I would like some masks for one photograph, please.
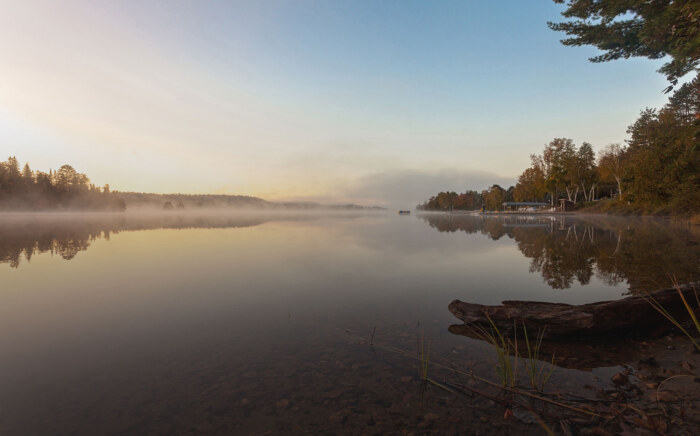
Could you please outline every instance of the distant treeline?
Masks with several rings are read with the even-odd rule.
[[[137,209],[161,209],[168,210],[208,208],[239,208],[246,209],[279,210],[329,211],[336,210],[379,210],[383,208],[350,204],[335,204],[329,205],[312,202],[272,202],[257,197],[237,195],[209,194],[164,194],[129,192],[120,192],[121,197],[125,200],[130,210]]]
[[[597,158],[591,145],[585,142],[578,148],[571,139],[557,138],[546,145],[541,155],[531,155],[531,166],[522,172],[516,185],[506,190],[496,185],[480,193],[471,190],[461,194],[443,191],[417,207],[426,210],[471,210],[483,208],[490,210],[500,209],[504,201],[556,203],[559,198],[566,198],[574,203],[595,201],[605,196],[617,199],[610,205],[617,205],[618,209],[648,213],[670,213],[683,214],[700,212],[700,75],[676,90],[662,110],[645,109],[627,131],[630,136],[625,145],[611,144],[599,152]]]
[[[483,208],[490,210],[500,209],[503,201],[513,201],[514,186],[505,190],[496,184],[480,193],[473,190],[469,190],[463,193],[449,192],[441,192],[434,196],[424,203],[417,206],[419,210],[441,211],[462,210],[479,210]]]
[[[64,165],[57,170],[48,172],[32,171],[28,163],[21,169],[16,157],[11,157],[5,162],[0,162],[0,211],[42,211],[65,210],[123,211],[128,207],[132,209],[175,209],[228,208],[286,210],[377,210],[382,208],[347,204],[326,205],[313,202],[270,202],[257,197],[236,195],[201,194],[164,194],[129,192],[112,192],[108,184],[101,188],[91,184],[86,174],[78,173],[71,165]]]
[[[144,208],[166,209],[173,208],[183,209],[206,208],[262,208],[266,206],[268,202],[260,198],[248,196],[232,195],[196,194],[163,194],[131,192],[121,192],[120,194],[129,207],[130,210]],[[171,207],[167,207],[168,203]]]
[[[48,173],[40,171],[32,171],[27,162],[21,171],[16,157],[10,157],[6,162],[0,162],[0,211],[36,211],[69,210],[116,211],[123,211],[127,206],[118,194],[110,191],[109,184],[101,188],[91,184],[86,174],[78,173],[71,165],[64,165],[56,171],[49,170]]]

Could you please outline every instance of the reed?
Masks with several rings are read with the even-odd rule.
[[[649,304],[662,315],[666,318],[688,338],[698,351],[700,351],[700,344],[690,331],[684,327],[680,321],[676,318],[665,308],[650,294],[646,294],[644,297]],[[696,307],[689,303],[684,294],[678,281],[674,277],[673,282],[673,286],[676,290],[681,300],[691,319],[696,331],[697,335],[700,335],[700,323],[695,313],[696,310],[700,310],[700,298],[698,294],[697,289],[693,286],[693,295],[694,293]]]
[[[538,332],[534,346],[531,346],[526,327],[523,323],[523,330],[527,353],[527,359],[524,360],[525,370],[528,376],[532,389],[542,392],[545,386],[549,380],[554,370],[554,362],[555,357],[554,353],[549,364],[540,360],[540,350],[546,327]]]
[[[495,352],[495,357],[492,361],[497,376],[503,386],[515,388],[519,385],[519,366],[521,361],[532,388],[537,391],[543,391],[555,368],[554,362],[555,356],[548,362],[541,361],[540,351],[544,335],[544,329],[539,331],[533,344],[529,337],[526,326],[522,325],[523,338],[527,355],[521,356],[518,345],[518,327],[514,326],[513,339],[508,338],[502,333],[491,319],[487,315],[490,325],[487,329],[478,325],[472,325],[472,328],[479,337],[492,345]]]
[[[518,386],[518,362],[517,339],[517,333],[515,333],[513,340],[505,337],[493,322],[489,316],[486,315],[491,327],[487,328],[477,325],[471,325],[476,334],[484,340],[492,345],[495,352],[495,360],[492,359],[492,363],[496,372],[496,374],[503,386],[514,387]],[[510,355],[513,355],[513,359],[511,359]]]
[[[429,362],[430,346],[430,342],[426,344],[424,336],[424,332],[422,330],[418,346],[419,350],[419,369],[421,380],[425,382],[429,380],[428,376]]]

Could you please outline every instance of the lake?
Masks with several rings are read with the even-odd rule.
[[[429,432],[459,434],[464,427],[474,434],[508,433],[514,429],[498,423],[504,411],[483,398],[460,398],[436,387],[425,389],[419,378],[418,349],[430,346],[430,361],[445,366],[431,369],[431,375],[440,380],[455,376],[448,368],[462,368],[494,379],[489,345],[448,331],[450,324],[460,324],[446,309],[453,299],[492,305],[511,298],[579,304],[610,299],[670,286],[672,276],[683,282],[698,280],[700,252],[700,231],[659,219],[555,216],[484,217],[459,214],[424,214],[401,216],[386,212],[321,213],[177,212],[170,214],[0,214],[0,434],[373,434]],[[555,369],[552,382],[564,387],[603,384],[624,361]],[[537,426],[521,426],[516,431],[541,433]]]

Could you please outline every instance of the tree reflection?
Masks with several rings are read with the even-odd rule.
[[[18,268],[23,261],[29,262],[37,254],[48,253],[59,256],[64,259],[71,260],[82,251],[87,250],[94,241],[100,238],[110,240],[110,235],[124,231],[157,229],[162,228],[184,229],[189,228],[228,228],[256,226],[270,220],[267,218],[250,216],[210,215],[200,215],[192,214],[165,216],[159,215],[140,215],[136,216],[120,215],[97,215],[59,214],[43,216],[24,215],[0,217],[0,264],[5,263],[14,268]]]
[[[49,253],[67,260],[73,259],[78,253],[87,249],[93,241],[99,238],[109,239],[109,234],[121,231],[124,226],[124,218],[101,219],[96,221],[63,217],[57,217],[53,219],[34,219],[23,216],[0,220],[0,263],[7,263],[10,267],[17,268],[21,263],[23,258],[29,262],[36,254]]]
[[[548,216],[544,217],[520,215],[492,217],[486,216],[435,214],[426,214],[420,216],[427,224],[441,232],[453,232],[462,231],[469,234],[483,234],[496,241],[505,236],[514,240],[521,253],[530,260],[530,272],[540,274],[547,285],[555,289],[566,289],[577,283],[587,286],[593,277],[611,286],[626,282],[631,292],[657,289],[668,285],[672,276],[683,282],[695,281],[699,275],[700,235],[691,228],[659,219],[604,217],[577,218],[562,216]]]
[[[209,211],[203,212],[114,214],[75,214],[71,213],[43,214],[0,214],[0,264],[7,264],[13,268],[18,268],[23,261],[28,263],[36,254],[49,253],[70,261],[81,252],[88,249],[95,240],[102,239],[109,240],[111,235],[125,231],[164,229],[191,229],[240,228],[257,226],[271,221],[304,222],[319,220],[332,216],[337,218],[352,219],[365,216],[365,212],[350,213],[344,212],[338,213],[314,214],[293,212],[287,213],[247,213],[233,214],[226,212]]]

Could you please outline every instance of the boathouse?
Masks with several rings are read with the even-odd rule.
[[[504,202],[503,205],[504,210],[520,212],[536,212],[540,210],[549,206],[549,203],[533,202]]]
[[[575,210],[575,204],[571,201],[567,199],[563,198],[559,199],[559,203],[560,201],[559,211],[564,212],[570,212]]]

